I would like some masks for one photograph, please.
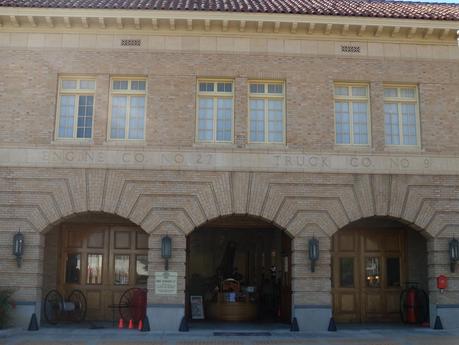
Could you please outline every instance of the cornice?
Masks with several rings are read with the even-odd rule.
[[[57,30],[61,29],[66,30],[86,29],[102,31],[111,30],[136,30],[152,32],[157,31],[176,31],[200,32],[273,34],[310,35],[360,37],[382,37],[398,39],[416,39],[449,41],[457,39],[459,25],[459,21],[423,20],[386,18],[280,14],[195,11],[138,10],[98,9],[25,8],[2,7],[0,11],[0,27],[16,29],[39,30],[44,28]]]

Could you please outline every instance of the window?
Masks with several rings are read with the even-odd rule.
[[[353,288],[354,286],[354,258],[352,257],[343,257],[339,259],[340,269],[340,287],[349,288]]]
[[[249,142],[254,143],[284,143],[285,123],[285,118],[284,85],[282,82],[255,82],[249,82]]]
[[[142,79],[117,79],[111,79],[111,114],[109,134],[110,139],[121,140],[130,139],[144,140],[145,122],[146,90],[146,80]]]
[[[148,276],[148,256],[146,255],[137,255],[136,258],[136,284],[147,284]]]
[[[369,89],[367,84],[335,84],[335,138],[336,144],[361,145],[369,145]]]
[[[71,284],[78,284],[80,283],[81,261],[81,255],[78,253],[69,253],[71,254],[67,254],[66,268],[65,277],[65,282]]]
[[[87,259],[87,271],[86,284],[102,284],[102,265],[103,255],[101,254],[88,254]]]
[[[60,139],[88,139],[92,138],[93,119],[94,111],[94,96],[97,82],[93,79],[87,78],[82,79],[76,78],[59,78],[59,90],[57,124],[57,130],[56,137]]]
[[[233,142],[233,82],[226,80],[215,81],[203,80],[198,81],[197,106],[197,141],[213,143],[220,142]]]
[[[129,283],[129,266],[130,256],[128,255],[114,255],[114,284],[117,285],[128,285]]]
[[[414,86],[386,86],[384,89],[384,102],[385,124],[385,141],[386,145],[409,145],[414,146],[418,145],[419,120],[418,119],[418,105],[417,88]]]

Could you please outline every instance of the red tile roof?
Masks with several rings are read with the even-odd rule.
[[[121,9],[154,10],[206,11],[293,14],[343,16],[398,18],[436,20],[459,20],[459,3],[453,4],[427,3],[379,0],[0,0],[0,6],[9,7],[59,8],[98,9]]]

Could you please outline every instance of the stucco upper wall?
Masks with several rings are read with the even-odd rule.
[[[58,76],[63,75],[94,75],[97,79],[95,105],[93,146],[107,146],[107,126],[109,106],[109,76],[143,75],[147,77],[148,89],[145,146],[195,148],[196,79],[200,77],[225,77],[235,79],[235,147],[244,147],[247,142],[247,82],[251,79],[278,79],[286,81],[287,136],[287,149],[311,152],[338,152],[344,149],[335,145],[334,127],[333,83],[337,81],[366,82],[370,83],[372,146],[358,151],[365,154],[387,152],[384,141],[383,83],[414,83],[419,86],[421,134],[422,146],[413,153],[443,154],[459,154],[459,99],[457,95],[459,80],[458,47],[446,44],[442,45],[360,42],[363,54],[359,56],[346,56],[337,51],[342,43],[338,40],[281,40],[262,38],[226,38],[207,36],[192,37],[180,36],[143,36],[148,48],[126,50],[112,48],[120,37],[76,34],[35,34],[4,32],[0,36],[3,47],[0,51],[0,96],[2,125],[0,129],[0,140],[3,145],[60,145],[54,138]]]

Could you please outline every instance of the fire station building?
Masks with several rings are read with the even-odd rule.
[[[13,289],[15,325],[26,326],[33,313],[46,323],[45,296],[55,289],[65,298],[78,289],[87,301],[86,320],[111,322],[113,310],[127,290],[138,287],[146,291],[146,311],[152,330],[177,331],[183,322],[270,322],[291,325],[293,321],[302,330],[326,330],[331,320],[339,323],[433,323],[438,315],[444,328],[459,327],[459,211],[459,52],[457,40],[459,5],[360,0],[255,0],[251,1],[99,0],[0,0],[0,289]],[[408,292],[416,286],[416,298]]]

